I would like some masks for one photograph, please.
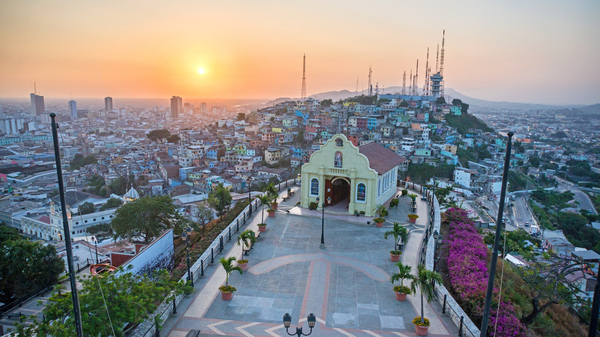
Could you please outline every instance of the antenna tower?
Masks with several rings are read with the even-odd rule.
[[[417,58],[416,66],[416,70],[414,78],[414,84],[413,88],[414,92],[414,95],[417,95],[418,93],[418,86],[417,88],[418,80],[418,60]]]
[[[425,83],[423,91],[423,95],[428,96],[429,96],[429,67],[428,63],[429,57],[429,48],[427,48],[427,57],[426,61],[425,78]]]
[[[444,66],[445,42],[445,30],[443,30],[443,36],[441,53],[440,58],[440,75],[442,76],[441,93],[441,97],[444,97],[444,85],[443,76]]]
[[[402,95],[406,95],[406,71],[404,71],[403,76],[403,80]]]
[[[358,89],[359,79],[357,76],[356,86],[356,90],[355,95],[358,96]]]
[[[378,89],[379,91],[378,85],[378,81],[376,84],[375,95],[378,96]]]
[[[372,96],[372,90],[371,79],[372,71],[371,66],[369,66],[368,81],[368,95],[371,96]]]
[[[305,53],[303,56],[303,72],[302,83],[301,96],[301,100],[306,100],[306,86],[305,67]]]
[[[409,91],[409,95],[413,95],[413,81],[412,68],[410,71],[410,79],[409,84],[410,82]]]
[[[437,49],[436,60],[436,64],[435,68],[436,70],[436,74],[439,70],[439,44],[438,42]]]

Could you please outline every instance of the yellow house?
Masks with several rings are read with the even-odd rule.
[[[373,216],[375,206],[386,202],[396,195],[398,167],[406,159],[376,143],[369,143],[356,148],[343,134],[337,134],[330,139],[317,151],[311,155],[309,162],[302,167],[301,206],[306,208],[319,197],[319,207],[324,201],[331,211],[352,213],[357,212],[364,212],[366,216]]]

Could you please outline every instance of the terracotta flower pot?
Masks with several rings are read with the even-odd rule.
[[[397,255],[390,253],[392,263],[393,262],[399,262],[400,256],[400,254]]]
[[[258,231],[261,232],[265,232],[266,230],[266,226],[258,226]]]
[[[269,217],[274,217],[275,215],[275,211],[269,211],[268,214]]]
[[[383,223],[385,222],[376,222],[376,227],[380,228],[383,227]]]
[[[429,326],[419,326],[415,325],[416,330],[416,334],[420,336],[426,336],[428,334],[428,330]]]
[[[238,261],[237,265],[244,271],[246,271],[248,263],[239,263]]]
[[[409,222],[415,224],[417,219],[415,218],[409,218]]]
[[[271,206],[272,209],[277,210],[278,208],[278,203],[272,203]]]
[[[233,293],[231,292],[223,292],[221,291],[222,300],[229,301],[232,299],[233,295]]]
[[[407,294],[403,293],[396,292],[396,299],[399,301],[405,301],[407,296]]]

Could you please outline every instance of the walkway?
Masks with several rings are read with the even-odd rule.
[[[230,277],[230,284],[238,289],[232,301],[223,301],[217,288],[224,283],[225,275],[221,267],[216,264],[206,269],[206,276],[196,283],[196,293],[182,301],[176,314],[165,323],[162,335],[173,337],[185,336],[190,329],[202,330],[201,336],[286,336],[281,319],[286,312],[292,315],[292,328],[301,323],[307,331],[306,316],[313,312],[318,320],[313,336],[415,336],[415,329],[412,320],[420,307],[420,297],[410,296],[407,302],[397,302],[388,277],[398,269],[390,260],[389,253],[394,244],[391,239],[383,240],[383,233],[391,228],[391,222],[380,228],[366,224],[366,218],[325,214],[325,249],[319,249],[321,233],[321,213],[292,215],[300,191],[281,205],[274,218],[266,218],[267,228],[249,254],[249,269],[242,275],[236,273]],[[418,201],[418,224],[409,226],[411,233],[402,261],[412,266],[415,271],[424,227],[428,220],[426,203]],[[426,315],[432,322],[429,336],[451,336],[450,330],[432,307],[426,303]],[[406,220],[410,198],[403,197],[398,208],[392,209],[388,218],[394,221]],[[227,256],[240,256],[241,248],[230,243],[226,246]],[[255,229],[262,216],[257,211],[247,228]],[[361,219],[358,223],[347,221]]]

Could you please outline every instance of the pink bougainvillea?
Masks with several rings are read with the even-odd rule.
[[[445,214],[445,218],[449,221],[448,232],[445,242],[448,252],[447,264],[449,280],[463,306],[468,311],[474,316],[480,319],[488,281],[487,256],[487,248],[474,226],[473,221],[469,218],[466,210],[458,208],[449,208]],[[495,337],[514,336],[525,336],[525,329],[518,319],[514,316],[512,304],[508,302],[501,302],[498,320],[496,320],[496,306],[493,307],[490,323],[490,335]],[[492,333],[498,321],[496,333]]]

